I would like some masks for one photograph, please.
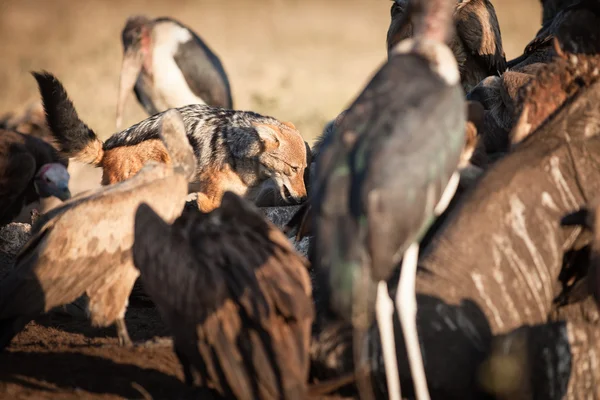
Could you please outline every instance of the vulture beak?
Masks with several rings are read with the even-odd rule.
[[[71,198],[71,193],[68,187],[68,186],[67,182],[66,184],[57,186],[56,192],[52,194],[56,197],[62,201],[65,201]]]
[[[126,97],[133,89],[143,64],[143,54],[139,46],[133,45],[125,49],[120,77],[119,94],[117,106],[116,123],[116,128],[119,129],[122,123],[122,118]]]

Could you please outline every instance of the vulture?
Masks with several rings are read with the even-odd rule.
[[[396,44],[388,60],[374,76],[348,110],[337,128],[322,143],[317,158],[316,178],[311,198],[314,217],[315,239],[314,269],[329,288],[329,305],[338,316],[353,323],[356,336],[355,343],[359,343],[371,323],[373,304],[381,335],[388,389],[391,399],[400,399],[400,393],[392,322],[394,309],[386,284],[404,254],[396,303],[401,322],[417,399],[423,400],[429,397],[416,328],[416,304],[414,288],[419,242],[436,217],[444,211],[455,192],[459,182],[458,165],[465,142],[466,120],[466,105],[456,60],[446,43],[451,33],[453,4],[445,0],[420,0],[410,3],[415,35]],[[363,380],[363,360],[356,359],[357,379]],[[358,383],[362,395],[369,389],[366,384]]]
[[[502,44],[500,29],[494,7],[489,0],[458,0],[454,12],[454,22],[456,35],[449,38],[448,42],[458,62],[461,80],[465,92],[469,91],[483,79],[491,75],[501,75],[507,68],[505,55]],[[391,20],[387,35],[387,43],[388,55],[392,55],[392,50],[397,43],[412,36],[414,31],[414,16],[411,10],[413,0],[393,0],[391,11]]]
[[[231,109],[233,105],[229,80],[219,58],[196,33],[178,21],[165,17],[151,19],[142,15],[129,17],[122,31],[123,57],[116,121],[116,128],[120,129],[125,102],[128,94],[133,89],[139,102],[150,116],[171,108],[176,108],[191,104],[204,104]]]
[[[195,158],[186,136],[181,117],[172,109],[163,120],[160,136],[174,161],[171,167],[161,163],[149,163],[135,176],[118,184],[104,187],[80,195],[39,217],[33,229],[32,237],[16,257],[14,270],[0,284],[0,349],[6,347],[12,339],[31,320],[55,307],[70,303],[85,294],[89,299],[89,315],[94,326],[106,326],[116,323],[120,345],[131,344],[124,320],[129,295],[139,272],[134,266],[131,252],[134,236],[134,217],[137,206],[142,202],[150,204],[164,219],[171,221],[181,213],[188,191],[188,178],[194,171]]]
[[[152,205],[140,204],[135,217],[135,238],[133,246],[133,257],[145,289],[157,306],[161,316],[173,333],[175,351],[183,367],[187,384],[213,388],[224,398],[249,399],[305,399],[307,394],[311,326],[314,316],[310,279],[305,259],[297,255],[285,236],[248,202],[228,190],[219,207],[208,213],[189,207],[171,225],[155,212]]]
[[[67,200],[71,196],[68,185],[70,176],[67,170],[68,160],[64,159],[52,146],[43,140],[36,137],[9,130],[0,129],[0,226],[8,224],[17,217],[25,206],[44,198],[55,197],[61,200]]]

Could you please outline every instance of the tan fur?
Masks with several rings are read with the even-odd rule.
[[[97,166],[101,166],[104,160],[104,156],[103,143],[99,139],[95,139],[88,144],[84,149],[80,151],[76,154],[70,154],[67,152],[64,153],[66,157],[73,158],[80,162]]]
[[[100,165],[103,169],[102,185],[108,185],[123,181],[134,175],[141,170],[145,163],[149,161],[154,161],[162,163],[170,164],[171,161],[168,153],[164,145],[160,139],[150,139],[133,146],[124,146],[105,151]]]
[[[199,209],[204,212],[209,212],[218,207],[225,192],[231,191],[241,196],[245,195],[248,189],[247,185],[243,182],[239,175],[233,171],[229,165],[226,165],[224,169],[220,170],[213,169],[201,172],[198,176],[198,183],[190,184],[190,191],[197,192],[198,196],[197,201]]]
[[[236,171],[229,162],[220,167],[216,167],[196,172],[190,187],[190,192],[198,192],[198,207],[205,212],[209,212],[218,206],[225,191],[229,190],[241,196],[249,194],[249,189],[253,188],[270,178],[284,182],[292,197],[301,198],[308,196],[304,180],[304,171],[307,166],[307,156],[305,143],[292,122],[282,122],[281,125],[254,123],[255,128],[268,128],[273,133],[272,138],[265,134],[262,150],[256,159],[236,160]],[[136,145],[115,147],[104,152],[95,145],[102,146],[99,140],[86,148],[85,152],[78,155],[78,160],[95,164],[103,169],[102,185],[111,185],[127,179],[136,174],[149,161],[170,164],[170,158],[164,145],[160,139],[149,139]],[[99,159],[98,163],[90,161],[92,153]]]
[[[291,195],[297,198],[303,198],[307,196],[307,192],[304,180],[304,171],[307,167],[307,153],[304,141],[292,124],[287,123],[280,126],[267,125],[277,133],[278,144],[267,149],[259,157],[260,163],[274,174],[272,178],[276,181],[286,181],[288,189]],[[243,181],[248,181],[246,177],[241,176]]]
[[[291,122],[287,121],[285,122],[281,122],[288,127],[293,130],[296,130],[297,129],[293,123]]]

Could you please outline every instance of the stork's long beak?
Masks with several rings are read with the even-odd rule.
[[[116,124],[116,128],[120,129],[122,122],[122,118],[126,97],[132,90],[135,84],[143,63],[143,56],[142,52],[134,46],[130,46],[124,53],[120,79],[118,103],[117,102]]]

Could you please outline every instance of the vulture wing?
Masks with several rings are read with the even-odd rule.
[[[187,371],[192,364],[198,373],[202,384],[210,383],[223,395],[244,399],[259,398],[303,398],[309,365],[308,352],[313,310],[309,277],[304,260],[296,255],[287,239],[256,210],[250,208],[237,196],[227,193],[223,198],[221,206],[209,214],[203,214],[195,210],[188,210],[170,227],[158,219],[148,207],[141,206],[136,216],[136,237],[134,245],[134,260],[140,271],[146,290],[155,301],[174,333],[177,352]],[[151,243],[157,238],[165,245],[161,250]]]

